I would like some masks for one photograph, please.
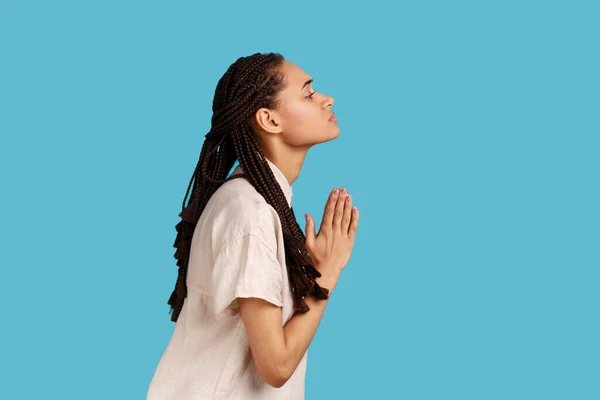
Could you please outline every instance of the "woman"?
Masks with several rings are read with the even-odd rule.
[[[171,320],[177,322],[170,340],[158,364],[149,387],[147,399],[303,399],[307,350],[319,324],[329,297],[350,257],[358,224],[358,212],[346,190],[333,190],[326,203],[318,235],[311,215],[306,214],[306,238],[297,222],[292,207],[292,184],[298,177],[307,152],[314,145],[335,139],[340,132],[332,110],[333,98],[312,90],[312,79],[300,68],[277,53],[257,54],[240,58],[230,66],[217,85],[213,103],[212,125],[203,145],[200,157],[184,198],[174,246],[179,272],[175,288],[168,302],[172,309]],[[226,178],[237,159],[240,165]],[[193,181],[194,183],[189,203],[185,205]]]

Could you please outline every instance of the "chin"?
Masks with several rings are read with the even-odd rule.
[[[329,142],[336,139],[340,134],[340,129],[336,125],[336,129],[333,130],[329,132],[327,136],[321,138],[309,144],[309,147],[323,143]]]
[[[340,134],[340,129],[336,124],[336,127],[335,132],[333,137],[334,139],[338,137]]]
[[[340,132],[338,129],[335,134],[331,136],[320,142],[318,143],[324,143],[337,139],[340,133]]]

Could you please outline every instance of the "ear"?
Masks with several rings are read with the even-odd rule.
[[[260,108],[255,114],[253,118],[257,126],[263,130],[268,133],[281,133],[283,129],[282,128],[279,114],[272,110],[265,108]]]

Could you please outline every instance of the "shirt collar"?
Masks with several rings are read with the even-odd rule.
[[[279,168],[275,164],[265,157],[265,158],[275,177],[277,182],[283,191],[287,201],[289,207],[291,207],[293,196],[292,186],[288,182],[286,178]],[[242,172],[241,165],[238,165],[232,174],[236,174],[237,173]]]

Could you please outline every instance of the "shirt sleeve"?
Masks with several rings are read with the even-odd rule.
[[[226,244],[219,252],[215,259],[211,281],[211,287],[213,295],[213,310],[217,319],[237,314],[239,310],[238,298],[248,298],[253,297],[263,299],[277,306],[282,307],[283,277],[282,267],[278,260],[274,251],[257,234],[247,233],[241,237]]]

